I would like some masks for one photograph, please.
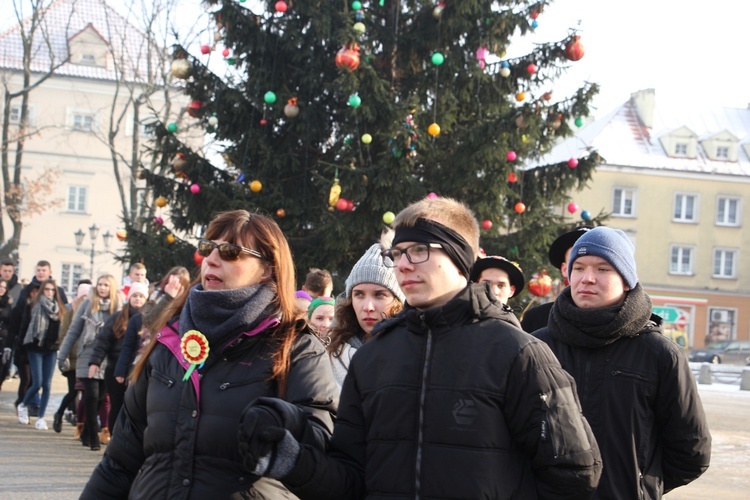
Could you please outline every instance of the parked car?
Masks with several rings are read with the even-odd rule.
[[[689,354],[689,360],[695,362],[707,362],[716,364],[721,363],[746,365],[750,365],[750,341],[738,341],[711,342],[701,349],[692,349]]]

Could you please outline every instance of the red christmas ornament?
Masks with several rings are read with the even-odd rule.
[[[514,161],[517,159],[517,155],[515,151],[512,150],[507,152],[506,157],[508,161]]]
[[[285,209],[281,208],[278,208],[276,212],[276,216],[279,218],[284,218],[286,215]]]
[[[197,248],[195,252],[194,251],[193,259],[195,263],[198,267],[200,267],[204,258],[204,257],[199,254]]]
[[[584,55],[585,51],[583,45],[580,41],[580,36],[576,36],[566,45],[565,52],[566,58],[572,61],[577,61],[581,59]]]
[[[153,218],[154,225],[159,226],[163,225],[164,221],[162,217],[158,216],[157,216]]]
[[[531,64],[528,64],[526,69],[527,71],[527,73],[532,74],[536,73],[538,71],[538,67],[533,63],[529,63]]]
[[[510,172],[508,175],[508,182],[511,183],[515,183],[518,181],[518,177],[516,173],[514,172]]]
[[[343,198],[339,198],[338,203],[337,201],[336,208],[340,211],[347,211],[349,206],[349,201]]]
[[[281,0],[280,0],[276,2],[275,7],[276,12],[283,13],[287,12],[288,7],[287,3]]]
[[[230,54],[230,49],[228,48],[224,48],[222,52],[223,57],[227,58]]]
[[[526,208],[525,204],[521,202],[519,202],[515,204],[514,209],[518,214],[525,212]]]
[[[187,112],[190,116],[194,118],[198,118],[202,114],[203,106],[202,102],[197,100],[193,100],[187,107]]]
[[[344,69],[351,72],[357,69],[360,63],[360,50],[358,45],[354,44],[352,45],[348,45],[339,50],[335,59],[336,66],[340,69]]]
[[[264,118],[260,120],[260,125],[262,126],[266,126],[267,124],[267,120]]]
[[[482,224],[483,229],[488,230],[492,228],[492,221],[488,219],[487,219],[483,221]]]
[[[572,202],[568,204],[567,207],[568,212],[572,214],[578,211],[578,205],[574,202]]]
[[[126,230],[122,229],[116,231],[116,236],[119,241],[123,241],[126,240],[127,236],[127,234]]]
[[[542,97],[544,101],[550,101],[552,98],[552,92],[550,91],[546,92],[545,92]]]
[[[201,53],[204,55],[206,55],[210,53],[211,51],[211,47],[208,45],[202,45],[200,49]]]
[[[535,10],[536,11],[532,11],[531,16],[532,19],[535,20],[538,18],[539,14],[539,12]]]
[[[552,282],[551,277],[547,273],[545,269],[534,274],[528,285],[528,289],[531,294],[537,297],[543,297],[549,294],[552,288]]]
[[[578,166],[579,162],[577,158],[570,158],[567,163],[568,167],[572,169],[576,168]]]

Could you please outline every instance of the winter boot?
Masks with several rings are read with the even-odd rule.
[[[74,437],[74,439],[81,439],[83,429],[84,425],[83,423],[77,423],[76,425],[76,429]]]
[[[99,435],[100,444],[105,445],[110,441],[111,437],[108,427],[103,427]]]

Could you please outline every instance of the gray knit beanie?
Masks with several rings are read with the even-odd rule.
[[[395,297],[403,303],[405,302],[405,297],[397,281],[394,270],[385,266],[381,254],[382,248],[380,244],[373,244],[357,262],[353,267],[350,274],[345,283],[346,287],[346,297],[350,297],[353,287],[362,283],[373,283],[384,287],[393,293]]]
[[[593,255],[603,258],[611,264],[622,278],[626,285],[631,289],[635,288],[638,282],[634,252],[634,245],[628,236],[621,230],[601,226],[590,230],[578,239],[571,250],[568,272],[569,278],[573,267],[573,263],[577,258],[588,255]]]

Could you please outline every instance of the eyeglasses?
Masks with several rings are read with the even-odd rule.
[[[44,288],[43,291],[46,292],[53,292],[53,294],[56,290],[53,288]]]
[[[412,264],[416,264],[423,263],[429,260],[431,248],[443,249],[442,245],[435,243],[417,243],[404,248],[394,247],[388,250],[381,251],[381,255],[384,260],[384,265],[387,267],[396,267],[402,255],[406,255],[408,261]],[[390,263],[387,259],[386,258],[390,259]]]
[[[218,249],[220,258],[225,261],[233,261],[238,259],[241,253],[246,253],[263,260],[263,256],[258,251],[228,243],[218,243],[208,240],[199,240],[197,252],[203,257],[208,257],[216,247]]]

